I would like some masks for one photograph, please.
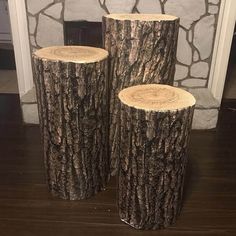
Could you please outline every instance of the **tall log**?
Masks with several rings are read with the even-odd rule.
[[[118,201],[119,213],[121,220],[137,229],[155,229],[164,228],[174,223],[180,211],[184,181],[184,177],[187,160],[187,150],[195,102],[194,97],[189,93],[183,90],[166,85],[151,84],[147,85],[134,86],[123,90],[118,94],[121,101],[121,123],[120,162],[118,178]]]
[[[104,45],[105,49],[108,50],[110,56],[109,75],[110,81],[109,85],[110,99],[110,143],[111,169],[112,175],[115,175],[117,168],[117,148],[119,145],[119,135],[118,133],[120,122],[119,116],[120,112],[120,104],[117,97],[119,92],[124,88],[135,85],[142,84],[159,83],[172,85],[175,71],[176,52],[179,22],[179,18],[174,16],[157,14],[111,14],[103,17]]]
[[[107,75],[107,61],[108,53],[103,49],[89,47],[75,46],[61,46],[59,47],[50,47],[41,49],[34,53],[33,57],[34,67],[34,80],[36,88],[41,129],[42,133],[45,164],[48,183],[49,188],[52,194],[61,198],[72,200],[88,198],[104,188],[109,178],[109,160],[107,147],[108,145],[108,132]]]

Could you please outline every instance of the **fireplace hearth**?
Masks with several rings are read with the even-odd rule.
[[[65,45],[76,45],[87,46],[102,47],[102,23],[100,22],[77,21],[65,21],[64,24],[64,40]]]

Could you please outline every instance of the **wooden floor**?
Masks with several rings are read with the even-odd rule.
[[[18,86],[16,70],[1,70],[0,68],[0,94],[4,93],[19,94],[19,90]]]
[[[70,236],[77,235],[86,236],[90,235],[101,236],[110,235],[114,236],[123,235],[127,236],[178,235],[215,235],[236,235],[236,111],[235,107],[222,109],[218,128],[214,131],[196,131],[192,132],[186,189],[183,210],[176,224],[169,229],[158,231],[138,231],[121,222],[118,217],[116,205],[116,189],[115,178],[111,181],[106,191],[102,192],[95,197],[88,200],[70,202],[52,198],[47,191],[44,175],[42,151],[40,143],[39,128],[35,126],[23,126],[20,113],[18,96],[14,95],[0,95],[0,236],[36,236],[40,235],[47,236]]]

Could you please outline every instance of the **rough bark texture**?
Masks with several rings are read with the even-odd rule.
[[[174,112],[158,112],[139,110],[122,104],[121,109],[121,122],[120,165],[118,177],[118,199],[119,213],[121,220],[137,229],[155,229],[164,228],[174,223],[180,210],[183,190],[185,169],[187,160],[187,149],[194,107],[190,107]]]
[[[112,175],[115,175],[117,171],[117,148],[119,145],[119,134],[118,134],[120,122],[119,114],[120,112],[120,104],[117,97],[118,93],[124,88],[135,85],[153,83],[159,83],[172,85],[174,77],[175,69],[176,53],[179,22],[178,17],[176,20],[164,21],[142,21],[138,20],[134,21],[126,20],[117,20],[103,16],[104,44],[105,49],[109,51],[110,56],[109,69],[109,76],[110,80],[109,84],[110,112],[110,141],[111,171]]]
[[[40,121],[44,150],[45,164],[49,188],[52,194],[61,198],[73,200],[88,198],[104,188],[109,178],[109,161],[107,147],[108,136],[107,81],[107,59],[96,63],[82,64],[69,62],[53,61],[38,58],[34,56],[34,74],[38,103]]]

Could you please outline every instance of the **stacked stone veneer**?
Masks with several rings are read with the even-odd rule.
[[[101,21],[103,15],[110,13],[159,13],[176,15],[180,17],[180,25],[177,52],[177,61],[174,85],[188,89],[195,88],[207,88],[213,50],[215,34],[220,6],[220,0],[118,0],[39,0],[26,0],[30,44],[33,51],[42,47],[64,44],[63,21],[76,21],[80,20],[95,21]]]

